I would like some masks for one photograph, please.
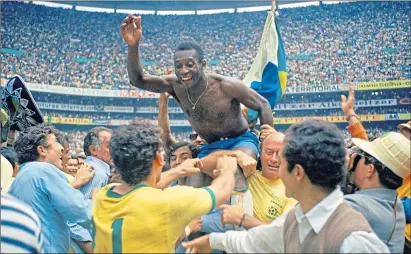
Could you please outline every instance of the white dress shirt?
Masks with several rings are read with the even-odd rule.
[[[229,253],[284,253],[284,225],[288,212],[275,220],[270,224],[253,228],[247,231],[228,231],[224,233],[212,233],[210,236],[210,244],[213,249],[223,250]],[[308,212],[304,214],[299,203],[296,207],[296,217],[298,225],[300,245],[312,228],[317,235],[328,219],[340,204],[344,201],[342,192],[339,187]],[[390,253],[388,248],[377,236],[374,232],[370,233],[363,231],[354,231],[344,239],[340,247],[340,253]]]

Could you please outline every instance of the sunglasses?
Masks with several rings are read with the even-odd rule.
[[[350,172],[354,172],[360,160],[364,157],[365,159],[364,163],[367,164],[368,164],[372,163],[373,159],[373,157],[372,157],[362,150],[358,149],[355,153],[358,155],[354,158],[353,166],[350,170]]]

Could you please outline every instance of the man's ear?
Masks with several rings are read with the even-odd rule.
[[[95,157],[97,154],[97,149],[94,145],[90,145],[88,148],[90,152],[91,155]]]
[[[374,173],[378,173],[375,168],[375,166],[371,163],[366,166],[368,166],[367,169],[366,176],[367,178],[371,178],[372,177]]]
[[[305,171],[303,167],[299,164],[296,164],[294,170],[292,172],[296,178],[298,183],[300,183],[304,180],[305,176]]]
[[[46,154],[45,148],[41,145],[37,146],[37,149],[36,149],[40,157],[43,156],[47,155]]]
[[[205,69],[207,64],[207,61],[206,60],[202,60],[201,65],[203,69]]]
[[[155,159],[154,161],[156,165],[157,166],[161,166],[161,167],[165,165],[164,158],[164,157],[158,150],[155,155]]]

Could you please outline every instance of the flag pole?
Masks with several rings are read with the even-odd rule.
[[[274,12],[276,11],[276,0],[272,0],[271,11]]]

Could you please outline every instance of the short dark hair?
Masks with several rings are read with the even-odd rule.
[[[204,51],[198,43],[190,40],[191,41],[184,41],[180,43],[175,51],[175,52],[179,51],[188,50],[195,50],[197,54],[199,62],[202,62],[204,59]]]
[[[395,190],[399,188],[402,184],[403,183],[403,179],[399,176],[397,175],[390,169],[371,155],[365,152],[366,156],[365,164],[373,164],[375,169],[378,173],[379,179],[380,184],[389,189]]]
[[[184,142],[178,142],[171,144],[168,150],[167,157],[167,162],[170,163],[171,157],[174,152],[178,149],[182,147],[187,146],[191,152],[192,154],[192,158],[197,158],[198,155],[200,151],[200,146],[195,145],[188,142]]]
[[[137,184],[148,177],[157,151],[159,151],[162,144],[159,128],[147,120],[138,120],[133,122],[129,125],[120,127],[114,130],[110,144],[110,152],[117,172],[121,175],[121,179],[128,184],[133,185]]]
[[[37,150],[37,146],[41,145],[47,148],[48,147],[47,140],[47,136],[51,134],[58,135],[59,131],[51,125],[47,124],[41,124],[39,125],[33,126],[26,129],[22,132],[20,132],[14,146],[15,151],[16,151],[19,164],[22,164],[26,162],[30,162],[35,161],[39,158],[39,154]]]
[[[15,151],[12,147],[1,147],[0,150],[0,154],[4,156],[10,163],[13,167],[15,166],[18,161],[16,152]]]
[[[296,164],[301,165],[313,185],[317,185],[330,191],[334,190],[342,181],[346,174],[345,163],[345,158],[346,152],[344,139],[336,125],[325,121],[312,119],[308,119],[292,125],[286,132],[284,142],[283,154],[288,163],[288,171],[292,172]]]
[[[57,133],[56,134],[56,138],[58,143],[59,143],[64,147],[65,144],[69,144],[70,142],[68,135],[67,135],[64,133],[60,131]]]
[[[104,131],[112,133],[112,130],[105,127],[94,127],[96,128],[92,128],[86,135],[84,139],[83,148],[84,152],[86,156],[91,156],[91,153],[89,149],[90,146],[93,145],[96,147],[99,147],[101,143],[100,137],[99,136],[100,132],[102,132]]]

